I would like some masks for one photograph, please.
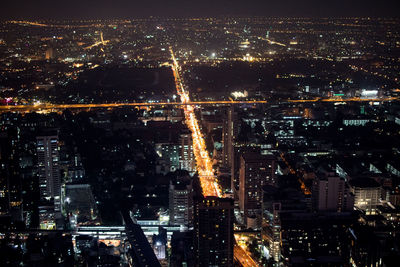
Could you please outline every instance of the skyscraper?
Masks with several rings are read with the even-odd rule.
[[[226,166],[230,166],[232,158],[233,141],[234,135],[234,120],[235,114],[233,108],[233,106],[232,106],[226,110],[225,116],[225,120],[223,120],[223,136],[222,140],[223,144],[223,165]]]
[[[225,119],[223,122],[223,134],[222,138],[223,148],[222,162],[223,166],[231,169],[231,188],[233,192],[235,188],[234,181],[234,165],[233,167],[234,161],[234,143],[235,137],[237,133],[237,128],[235,125],[236,114],[234,110],[233,105],[226,110]]]
[[[193,144],[192,137],[190,131],[185,131],[180,135],[179,144],[180,153],[179,154],[179,158],[180,168],[184,170],[186,170],[190,172],[194,172],[195,170],[195,160],[193,150]]]
[[[191,177],[186,176],[184,177],[179,177],[175,180],[170,182],[169,191],[169,200],[170,220],[170,224],[177,225],[183,225],[187,226],[192,224],[193,216],[193,191]]]
[[[262,193],[262,186],[267,185],[275,185],[275,157],[268,155],[263,155],[256,153],[246,153],[241,156],[239,193],[239,206],[244,215],[246,222],[248,217],[252,217],[257,215],[261,209]]]
[[[233,200],[227,198],[207,197],[197,200],[195,205],[194,226],[195,235],[194,240],[194,245],[196,252],[197,262],[196,266],[233,266],[233,247],[234,243],[233,226],[234,219],[233,208]]]
[[[253,144],[236,141],[238,142],[234,142],[233,149],[233,156],[231,166],[232,185],[234,189],[235,195],[235,199],[238,199],[239,197],[240,172],[240,170],[241,156],[246,153],[257,153],[261,154],[261,152],[260,147],[256,146],[252,146],[252,145]]]
[[[59,167],[59,158],[58,139],[58,135],[47,135],[43,136],[37,136],[37,148],[38,166],[39,182],[40,196],[41,200],[54,200],[54,210],[57,212],[61,211],[61,185]]]

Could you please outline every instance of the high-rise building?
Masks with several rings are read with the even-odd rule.
[[[223,146],[223,157],[222,162],[224,166],[230,166],[232,159],[233,146],[234,136],[234,123],[235,113],[233,109],[233,106],[232,106],[226,110],[225,114],[225,118],[223,121],[223,136],[222,140]]]
[[[249,143],[238,142],[234,142],[233,147],[233,157],[231,165],[231,182],[232,180],[236,201],[238,198],[239,191],[240,177],[240,170],[241,156],[246,153],[257,153],[261,154],[261,150],[259,146],[254,146],[254,143],[249,144]]]
[[[265,185],[275,185],[275,163],[276,165],[275,157],[271,155],[263,155],[256,153],[246,153],[241,156],[239,193],[239,207],[247,222],[247,217],[253,217],[257,215],[261,209],[262,195],[262,187]]]
[[[182,133],[181,134],[179,140],[179,151],[180,149],[179,157],[180,169],[186,170],[190,172],[194,172],[195,170],[195,159],[193,151],[193,143],[191,134],[189,130],[186,131]]]
[[[61,186],[59,166],[59,156],[58,135],[46,135],[44,136],[37,136],[37,148],[38,166],[39,182],[40,196],[41,200],[54,200],[54,208],[55,212],[61,212]]]
[[[192,224],[193,218],[193,190],[191,178],[192,177],[186,176],[182,177],[178,177],[177,179],[170,182],[169,191],[169,202],[170,220],[170,224],[188,226]]]
[[[233,266],[233,247],[234,243],[233,226],[234,219],[233,206],[233,200],[227,198],[208,197],[197,200],[195,205],[194,226],[195,235],[194,238],[194,243],[196,258],[196,266]]]
[[[354,204],[354,197],[352,193],[351,195],[350,189],[343,178],[328,174],[328,177],[318,177],[314,179],[313,186],[313,191],[312,195],[313,199],[314,209],[320,211],[337,211],[335,212],[349,211],[353,210]]]
[[[234,145],[235,137],[237,134],[237,126],[236,119],[237,115],[235,111],[233,105],[226,110],[225,117],[223,121],[222,134],[222,146],[223,144],[222,151],[222,165],[225,167],[230,168],[231,172],[231,188],[233,192],[235,188],[234,169]]]

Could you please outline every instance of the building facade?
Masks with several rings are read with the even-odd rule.
[[[351,187],[352,192],[354,195],[354,206],[359,209],[365,212],[366,215],[373,215],[377,214],[377,207],[379,203],[379,200],[381,196],[381,186],[376,181],[371,178],[367,177],[361,177],[353,179],[349,182]]]
[[[194,224],[194,230],[195,234],[194,239],[194,243],[197,266],[233,266],[233,248],[234,244],[233,225],[234,221],[233,204],[233,200],[228,198],[206,197],[196,201],[195,207]]]
[[[195,159],[193,151],[193,142],[192,137],[190,131],[186,131],[180,135],[179,142],[179,161],[180,169],[186,170],[192,173],[193,172],[195,171]]]
[[[240,181],[239,186],[239,207],[245,218],[257,215],[261,209],[262,195],[262,187],[265,185],[275,185],[275,158],[271,156],[262,155],[258,153],[246,153],[242,155],[241,160],[239,174]]]
[[[338,212],[345,211],[349,211],[353,210],[354,204],[354,197],[344,179],[340,177],[334,176],[329,176],[327,177],[318,177],[314,179],[313,186],[313,193],[312,195],[313,199],[314,209],[320,211],[334,211]]]
[[[61,183],[59,165],[59,152],[58,135],[50,135],[48,136],[41,136],[37,137],[37,150],[38,166],[39,184],[40,196],[41,200],[54,200],[54,208],[56,212],[61,212]]]
[[[170,182],[169,191],[169,204],[170,220],[170,224],[174,225],[178,225],[187,226],[192,225],[193,219],[193,190],[192,183],[189,176],[184,181],[183,179],[179,179]]]

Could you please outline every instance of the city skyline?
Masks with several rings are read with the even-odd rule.
[[[400,102],[400,19],[387,17],[355,17],[355,1],[346,6],[353,17],[329,18],[234,16],[194,17],[183,9],[191,7],[194,13],[230,12],[242,7],[239,13],[263,12],[262,7],[278,7],[276,2],[217,2],[205,7],[208,2],[188,2],[173,11],[160,2],[137,3],[137,10],[143,18],[84,19],[62,18],[76,9],[97,16],[104,7],[110,17],[120,6],[116,1],[113,8],[101,1],[96,4],[71,2],[60,6],[44,1],[29,10],[32,15],[57,15],[57,19],[12,19],[0,21],[0,266],[159,266],[168,267],[193,266],[292,267],[317,266],[396,267],[400,256]],[[294,8],[303,15],[328,8],[334,13],[336,4],[327,4],[321,9],[312,1],[298,5],[291,1],[282,1],[279,6]],[[151,4],[153,17],[148,17],[144,9]],[[133,16],[131,5],[127,4],[124,10]],[[177,18],[170,15],[175,12],[188,16]],[[378,6],[365,3],[364,10],[371,8]],[[158,10],[169,16],[157,17]]]

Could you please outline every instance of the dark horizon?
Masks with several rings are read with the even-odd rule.
[[[342,0],[325,3],[315,0],[297,1],[293,0],[269,1],[256,0],[246,1],[228,0],[214,1],[209,0],[198,2],[190,2],[181,0],[170,2],[159,0],[151,0],[144,2],[140,1],[116,0],[111,2],[106,0],[90,1],[79,1],[73,0],[55,4],[54,1],[44,0],[38,2],[34,2],[26,0],[22,0],[3,4],[0,14],[0,19],[16,19],[20,18],[35,19],[113,19],[145,18],[151,16],[158,17],[207,17],[230,16],[254,16],[277,17],[313,17],[317,18],[326,17],[398,17],[396,1],[391,0],[378,2],[370,0],[362,1],[358,0],[354,1],[346,1]]]

